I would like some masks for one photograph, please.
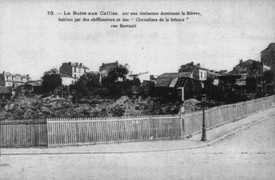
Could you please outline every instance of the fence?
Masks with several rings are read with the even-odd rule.
[[[46,120],[18,120],[14,121],[0,121],[0,147],[31,147],[42,146],[46,146],[48,145],[47,136],[47,127]]]
[[[143,117],[136,117],[110,118],[104,119],[100,118],[88,119],[52,119],[47,121],[48,131],[48,140],[49,146],[65,145],[86,144],[90,144],[106,142],[112,142],[131,141],[135,140],[139,141],[153,139],[176,138],[180,138],[181,134],[180,131],[181,129],[179,116],[157,116]]]
[[[174,115],[147,116],[100,118],[61,118],[41,120],[0,121],[0,147],[21,147],[44,146],[58,146],[79,145],[113,142],[142,141],[149,140],[182,138],[188,135],[200,132],[202,128],[202,112],[195,112],[190,114]],[[244,102],[211,108],[206,110],[205,113],[206,127],[209,128],[237,120],[255,112],[271,108],[275,101],[275,96],[272,96]]]

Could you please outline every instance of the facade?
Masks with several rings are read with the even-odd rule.
[[[68,86],[76,82],[76,79],[73,77],[66,75],[61,75],[62,83],[63,84],[61,85]]]
[[[66,62],[68,63],[63,63],[59,70],[62,78],[63,75],[63,77],[67,76],[65,77],[70,77],[74,79],[74,82],[78,80],[81,76],[90,71],[90,69],[82,64],[83,63],[78,63]]]
[[[179,68],[178,72],[189,72],[193,73],[193,79],[197,80],[204,81],[207,79],[207,71],[206,69],[201,67],[200,64],[195,65],[192,61],[191,63],[187,63],[186,65],[182,65],[180,69]]]
[[[23,85],[30,80],[29,75],[12,74],[8,72],[5,72],[4,70],[3,74],[0,74],[0,86],[10,87],[14,87],[14,88],[19,86],[22,85]]]
[[[275,43],[270,43],[268,47],[261,52],[261,61],[263,64],[268,66],[272,68],[271,69],[275,71]]]

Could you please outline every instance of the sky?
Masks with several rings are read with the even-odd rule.
[[[35,1],[25,0],[12,2],[0,0],[0,72],[6,71],[11,73],[28,74],[33,80],[41,78],[44,72],[54,67],[59,68],[63,62],[77,62],[82,63],[93,71],[98,71],[101,64],[117,61],[122,64],[128,63],[133,73],[148,72],[153,75],[158,75],[168,72],[177,72],[180,66],[190,62],[199,63],[206,68],[216,70],[232,70],[234,66],[238,64],[240,59],[246,60],[251,59],[260,61],[260,52],[266,48],[270,43],[275,42],[275,1],[271,0],[254,1],[228,0],[219,1],[215,0],[180,1],[175,0],[159,1],[152,0],[148,1],[143,0],[131,1],[122,0],[118,1],[93,1],[83,0],[77,1],[73,0],[69,1],[62,0],[56,1]],[[58,18],[92,18],[94,17],[135,19],[128,22],[78,22],[58,21]],[[122,15],[123,12],[186,12],[188,11],[199,12],[201,15],[187,16],[160,15],[154,16],[137,15],[127,16]],[[136,18],[169,18],[185,18],[184,22],[135,22]],[[72,15],[73,11],[80,12],[98,12],[103,11],[118,12],[118,16],[108,15]],[[111,25],[121,25],[119,24],[136,25],[136,28],[111,28]],[[48,11],[53,11],[55,15],[48,15]],[[63,15],[69,11],[71,15]]]

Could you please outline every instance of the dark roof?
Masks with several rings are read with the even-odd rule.
[[[0,87],[0,94],[11,94],[12,93],[8,88],[4,87]]]
[[[178,78],[176,83],[174,87],[176,88],[179,87],[185,87],[187,83],[188,79],[191,79],[187,77],[180,77],[182,78]]]
[[[157,78],[155,87],[169,87],[170,83],[172,82],[174,78],[185,77],[191,77],[192,73],[193,72],[182,72],[180,73],[165,73],[161,75]]]

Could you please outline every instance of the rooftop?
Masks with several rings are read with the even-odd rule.
[[[174,78],[186,77],[190,77],[192,76],[192,72],[182,72],[178,73],[165,73],[160,75],[157,79],[156,83],[156,87],[169,87],[170,83],[172,82]]]
[[[71,62],[67,62],[69,63],[62,63],[64,64],[68,64],[72,66],[72,67],[76,67],[86,69],[90,69],[82,64],[84,63]]]
[[[15,76],[18,77],[28,78],[30,76],[28,75],[14,74],[13,74],[9,72],[5,72],[4,70],[3,75]]]

